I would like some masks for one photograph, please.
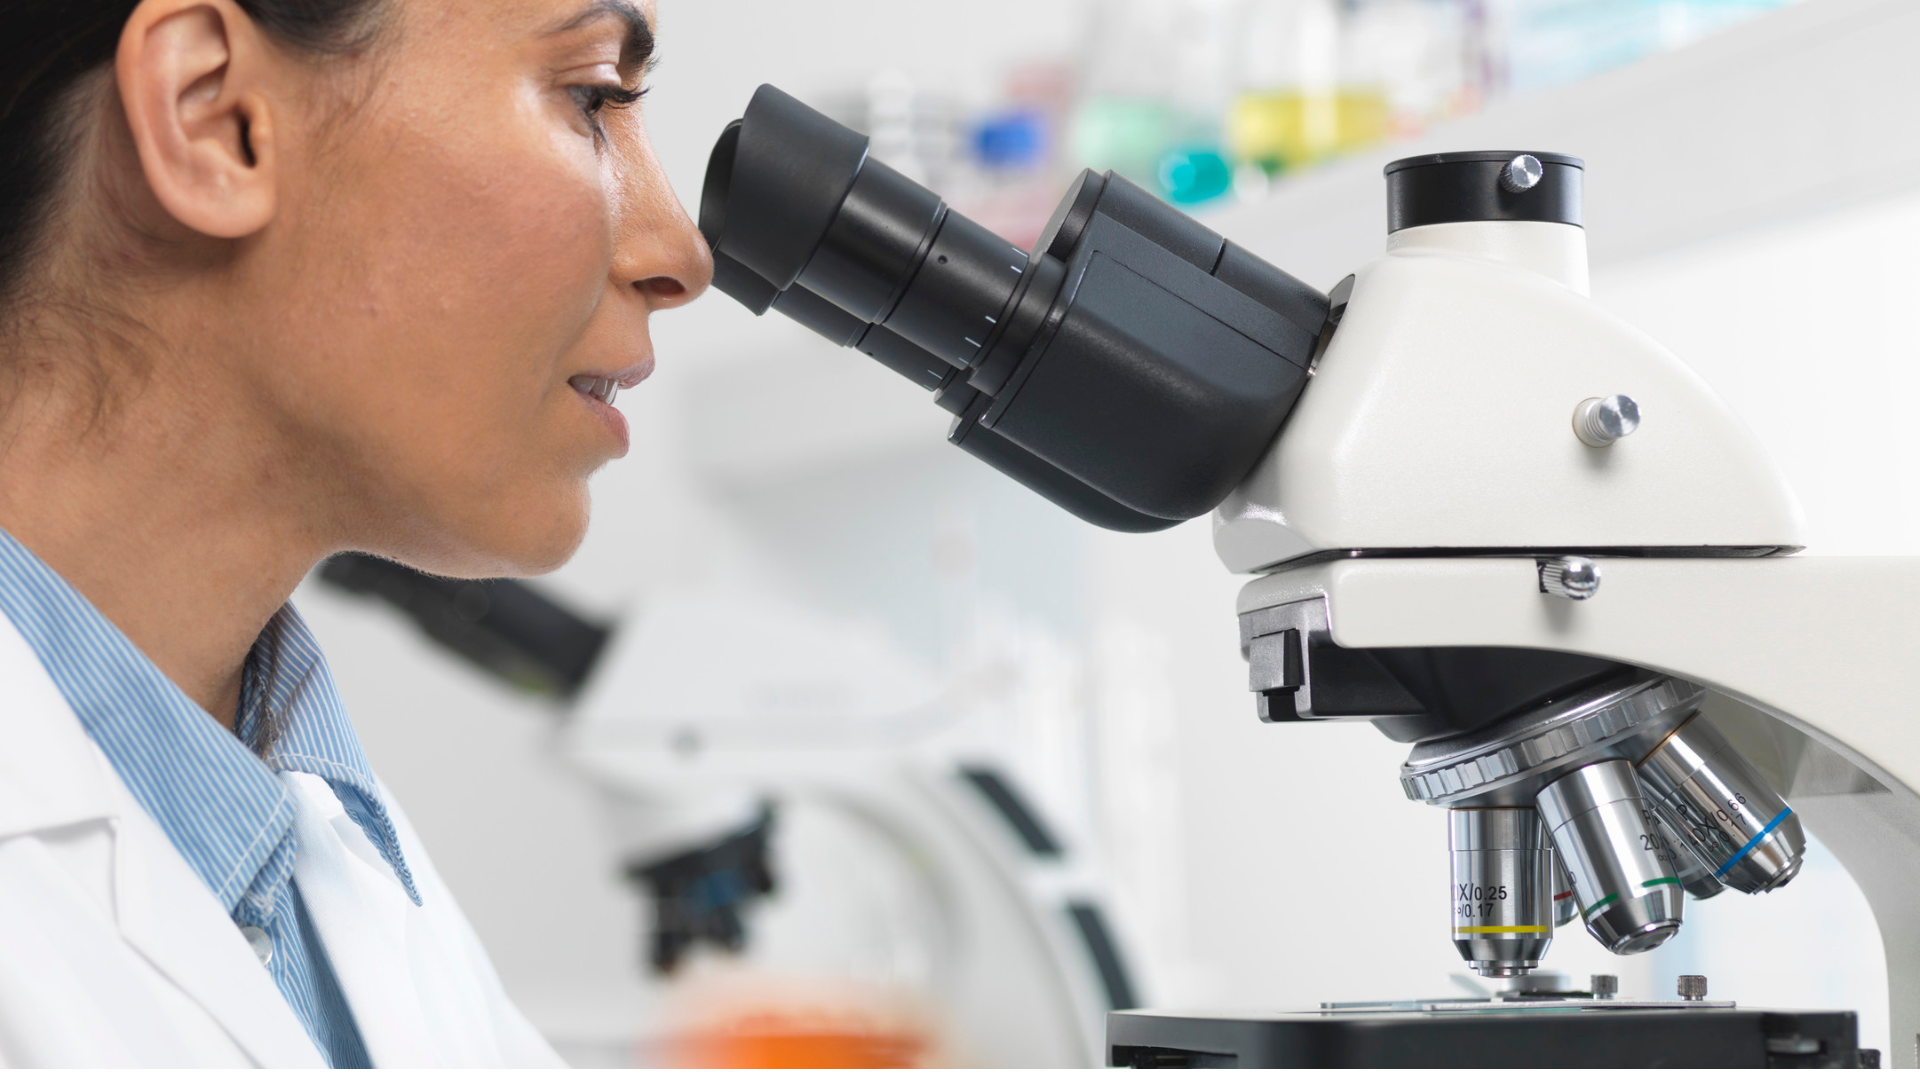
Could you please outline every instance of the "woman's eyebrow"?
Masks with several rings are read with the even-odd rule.
[[[629,68],[645,67],[649,62],[655,49],[654,35],[649,20],[641,10],[628,0],[596,0],[573,16],[548,31],[548,36],[555,36],[578,30],[604,19],[617,19],[625,24],[627,35],[622,49],[621,66]]]

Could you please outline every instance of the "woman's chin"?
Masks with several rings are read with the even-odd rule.
[[[499,569],[487,577],[533,577],[552,572],[567,563],[583,542],[588,524],[588,517],[583,506],[577,511],[555,512],[549,517],[512,523],[523,527],[499,538],[500,542],[493,550]]]
[[[403,553],[381,553],[424,572],[457,579],[537,577],[562,567],[582,544],[589,521],[589,502],[583,482],[576,497],[498,509],[478,518],[440,529],[440,541]]]

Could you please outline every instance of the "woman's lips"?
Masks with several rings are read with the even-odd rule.
[[[650,375],[653,365],[650,359],[609,374],[582,373],[571,377],[568,383],[578,391],[609,406],[613,405],[619,390],[633,387]]]
[[[614,406],[619,390],[636,385],[651,373],[651,362],[644,362],[618,372],[605,375],[585,373],[571,377],[568,381],[570,386],[583,396],[589,405],[609,428],[619,444],[621,456],[627,451],[629,440],[628,424],[625,417]]]
[[[590,375],[577,375],[569,379],[569,384],[578,391],[609,406],[613,405],[621,386],[619,381],[612,377],[598,377]]]

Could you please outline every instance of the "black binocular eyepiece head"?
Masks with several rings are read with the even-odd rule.
[[[774,309],[918,382],[955,418],[949,440],[1087,521],[1116,530],[1140,532],[1165,528],[1213,509],[1257,462],[1299,396],[1328,310],[1327,297],[1239,248],[1120,177],[1082,173],[1029,254],[948,207],[937,195],[868,155],[868,140],[771,86],[762,86],[742,118],[723,131],[709,163],[698,222],[715,256],[714,285],[758,314]]]

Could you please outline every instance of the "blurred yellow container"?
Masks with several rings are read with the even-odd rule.
[[[1295,169],[1339,152],[1380,142],[1389,135],[1391,116],[1386,94],[1371,88],[1349,88],[1325,93],[1290,90],[1249,92],[1239,95],[1229,110],[1226,128],[1227,146],[1237,160],[1256,162],[1273,172]]]

